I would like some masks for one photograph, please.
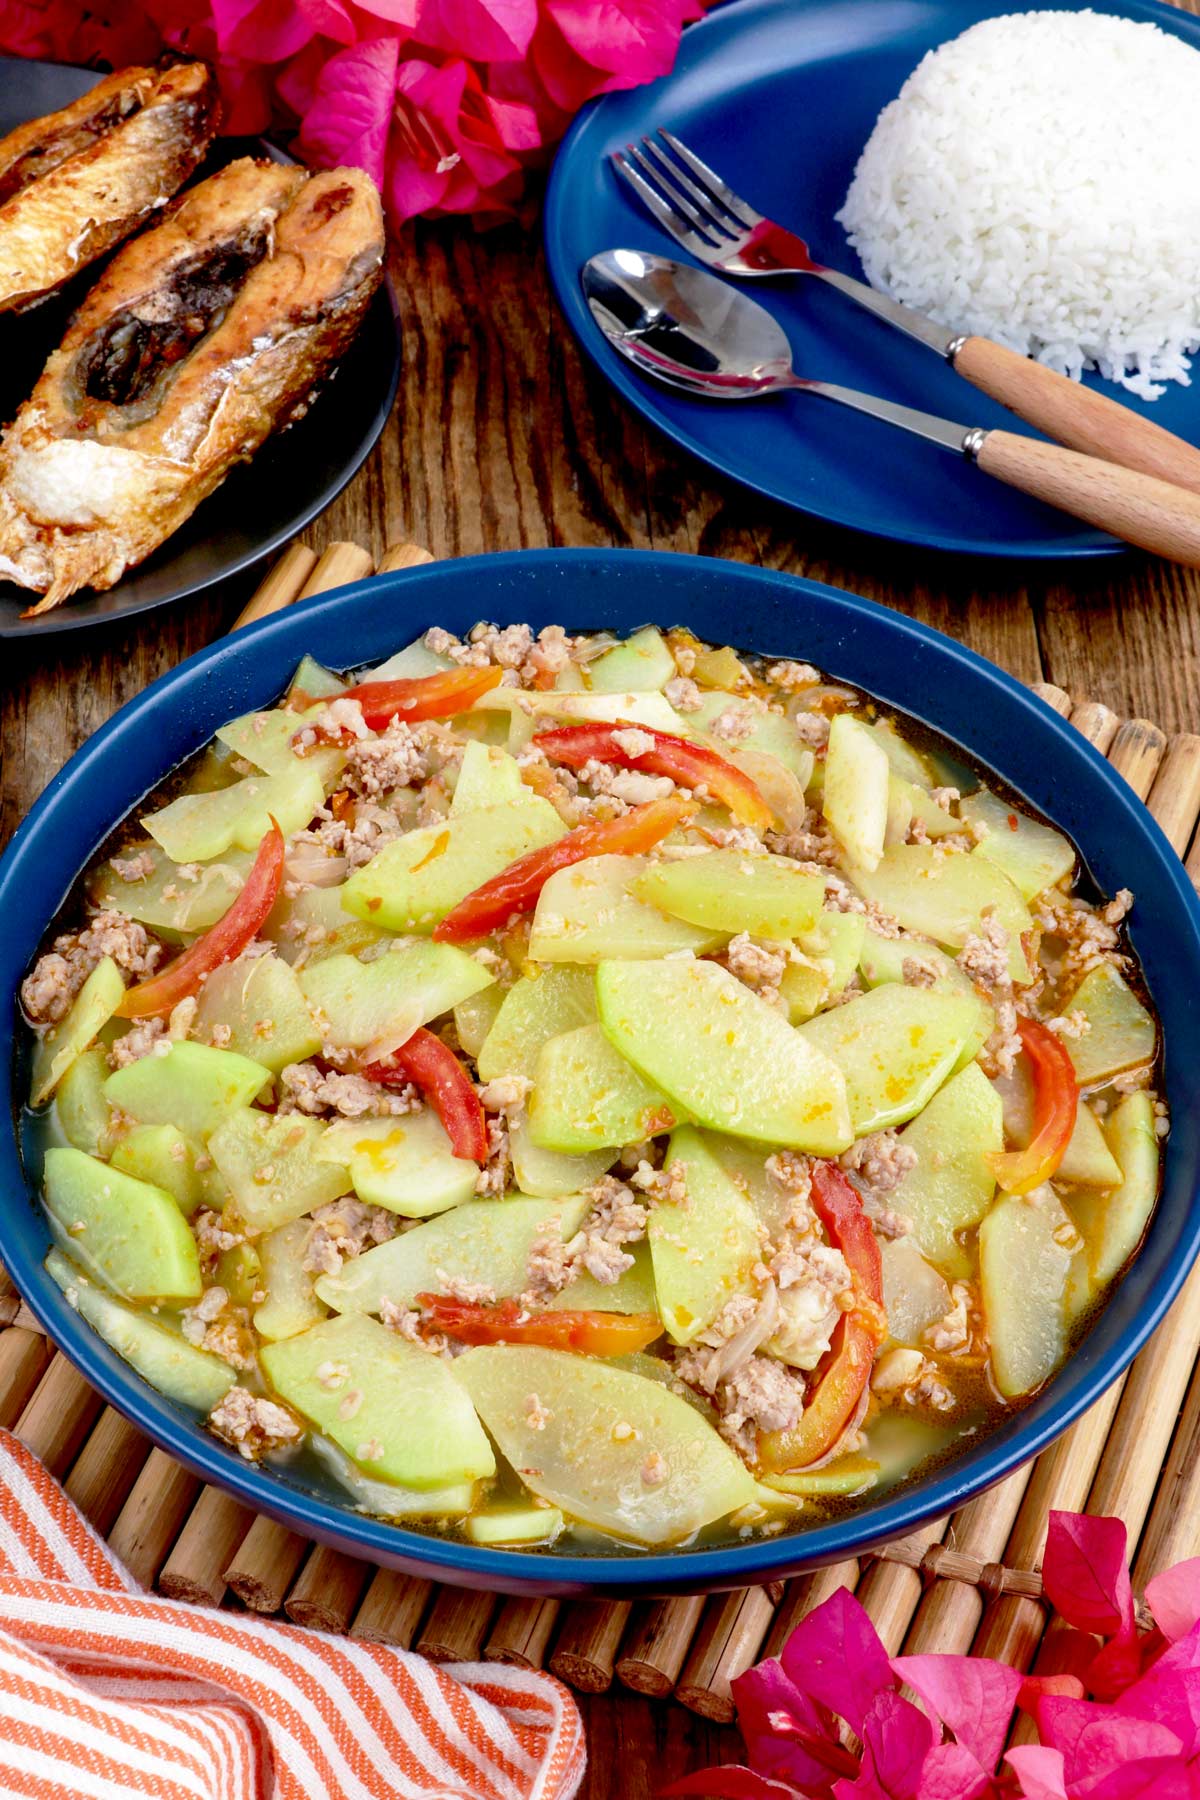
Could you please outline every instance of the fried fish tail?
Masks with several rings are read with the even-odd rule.
[[[0,141],[0,311],[22,311],[46,299],[77,273],[137,229],[157,209],[165,205],[199,165],[215,135],[220,114],[215,76],[202,62],[184,62],[163,70],[136,66],[108,76],[69,107],[19,127]]]
[[[316,389],[348,347],[382,278],[384,239],[380,199],[370,179],[355,169],[309,175],[300,168],[242,159],[180,197],[156,227],[122,249],[79,310],[33,392],[0,443],[0,572],[43,595],[33,612],[44,611],[83,587],[108,588],[172,534],[239,461],[249,460],[269,436],[303,414]]]

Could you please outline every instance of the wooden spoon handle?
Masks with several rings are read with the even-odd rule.
[[[1052,438],[1077,451],[1150,475],[1200,494],[1200,450],[1123,405],[989,339],[968,336],[953,360],[954,369],[972,384]]]
[[[976,459],[982,471],[1120,538],[1166,558],[1193,567],[1200,567],[1200,497],[1159,479],[1051,444],[998,429],[984,434]]]

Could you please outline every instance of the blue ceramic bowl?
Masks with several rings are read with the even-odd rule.
[[[0,1052],[12,1072],[12,1126],[0,1143],[0,1177],[5,1198],[0,1253],[24,1296],[60,1346],[110,1401],[154,1441],[206,1479],[298,1530],[366,1560],[466,1585],[548,1594],[659,1593],[745,1585],[848,1557],[949,1512],[1048,1446],[1123,1371],[1165,1312],[1200,1248],[1200,1114],[1189,1088],[1200,1057],[1200,906],[1175,853],[1127,785],[1080,735],[1008,676],[945,637],[857,597],[791,577],[713,560],[664,554],[586,550],[502,554],[441,564],[356,584],[236,633],[154,683],[92,738],[46,790],[0,863],[0,979],[5,995]],[[479,618],[626,632],[648,621],[688,624],[702,637],[773,654],[802,657],[927,723],[999,775],[1079,843],[1101,889],[1135,888],[1132,936],[1165,1030],[1167,1095],[1173,1114],[1162,1195],[1145,1244],[1095,1325],[1061,1373],[1026,1408],[925,1475],[837,1520],[769,1540],[662,1554],[489,1551],[358,1516],[320,1481],[250,1466],[145,1384],[74,1315],[41,1267],[48,1236],[36,1199],[37,1148],[21,1141],[20,1110],[28,1079],[16,1028],[15,994],[47,924],[82,868],[123,815],[232,715],[274,702],[304,651],[339,669],[378,659],[435,623],[461,633]]]

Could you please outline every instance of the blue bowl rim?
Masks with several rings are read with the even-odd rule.
[[[868,1522],[854,1512],[804,1531],[720,1548],[571,1556],[487,1549],[390,1524],[306,1494],[239,1459],[157,1393],[105,1346],[66,1303],[38,1261],[4,1243],[5,1263],[21,1293],[52,1339],[108,1401],[179,1462],[252,1507],[316,1539],[350,1548],[355,1555],[460,1585],[488,1585],[499,1591],[570,1595],[671,1593],[738,1587],[828,1564],[897,1539],[951,1512],[1039,1454],[1088,1409],[1128,1366],[1162,1320],[1200,1251],[1200,1211],[1194,1187],[1190,1214],[1161,1282],[1131,1328],[1102,1354],[1046,1418],[989,1450],[985,1439],[971,1474],[957,1456],[873,1508]],[[155,708],[186,709],[187,698],[223,670],[283,642],[290,647],[280,663],[280,688],[305,647],[292,644],[313,623],[418,582],[424,586],[478,578],[502,596],[505,580],[538,562],[572,573],[634,559],[647,571],[685,568],[693,578],[768,585],[833,607],[852,625],[893,633],[982,681],[1072,760],[1092,767],[1116,809],[1161,856],[1172,895],[1200,943],[1200,901],[1176,853],[1135,793],[1085,738],[1006,672],[944,634],[858,595],[779,571],[674,552],[601,549],[543,549],[490,553],[363,579],[275,614],[207,647],[151,683],[89,738],[48,785],[0,858],[0,918],[19,905],[22,880],[70,799],[71,789]],[[17,988],[28,964],[8,936],[0,939],[0,1061],[13,1068]],[[0,1179],[36,1200],[23,1169],[13,1095],[12,1129],[0,1135]],[[91,836],[75,875],[118,821],[120,815]]]

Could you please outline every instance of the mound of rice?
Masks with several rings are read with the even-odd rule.
[[[1084,10],[1032,12],[985,21],[927,55],[880,117],[860,159],[840,218],[873,285],[951,327],[991,337],[1075,377],[1090,366],[1147,399],[1159,397],[1165,381],[1189,382],[1187,353],[1200,346],[1200,53],[1156,26]]]

